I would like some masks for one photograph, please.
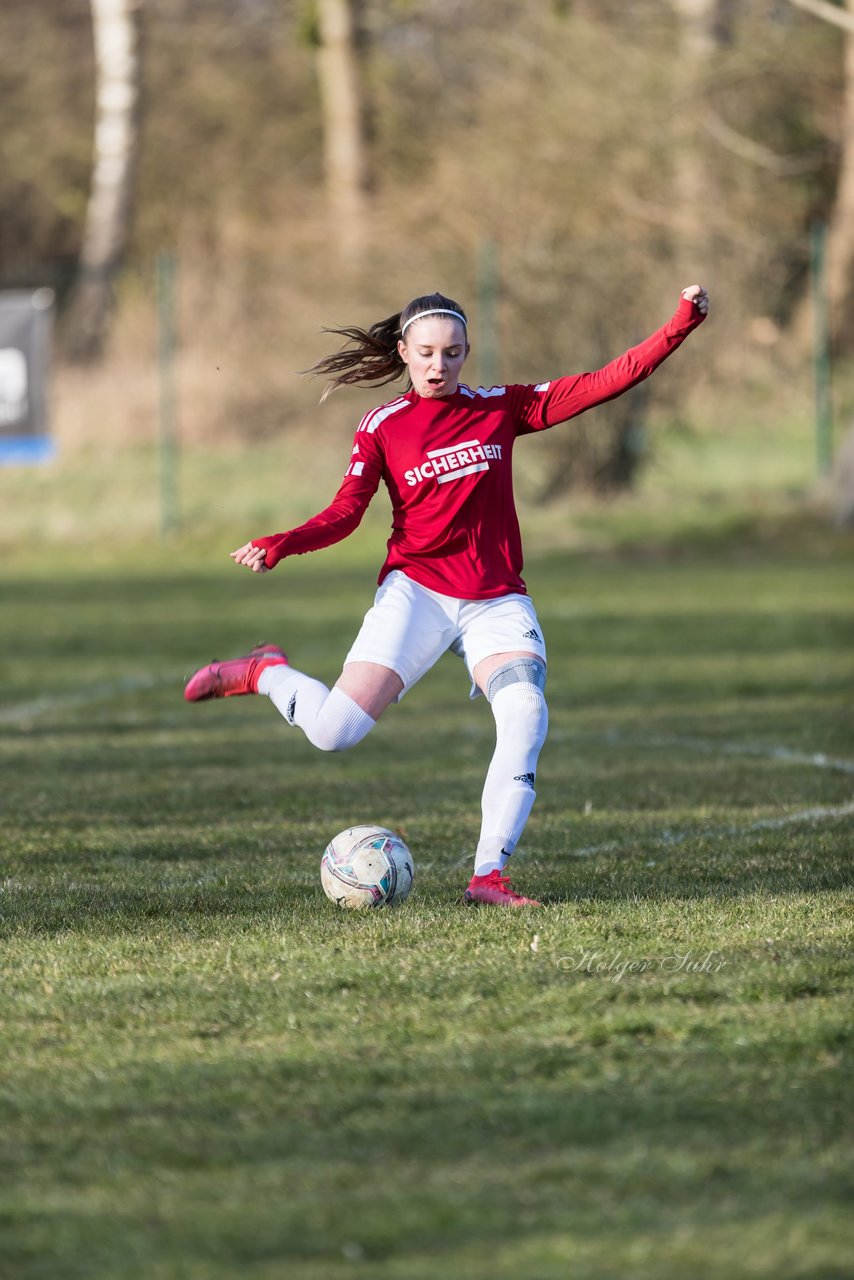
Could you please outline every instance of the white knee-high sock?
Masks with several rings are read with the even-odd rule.
[[[496,725],[496,748],[487,774],[482,797],[482,826],[475,857],[475,875],[484,875],[495,869],[503,869],[519,840],[536,798],[534,784],[538,757],[547,733],[548,713],[544,694],[538,686],[526,682],[509,684],[497,691],[491,703]]]
[[[376,723],[354,700],[337,688],[330,691],[326,685],[286,665],[275,665],[263,670],[258,680],[258,692],[268,696],[287,721],[301,728],[310,742],[321,750],[330,752],[341,751],[353,746],[363,739]]]

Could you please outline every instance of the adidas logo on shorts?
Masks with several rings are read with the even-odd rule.
[[[542,644],[542,640],[536,629],[532,628],[524,633],[522,639],[531,639],[538,643]]]

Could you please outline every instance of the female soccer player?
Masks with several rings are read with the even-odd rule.
[[[351,458],[339,491],[326,509],[295,530],[255,539],[230,554],[235,562],[257,573],[269,572],[283,558],[329,546],[355,531],[382,479],[392,503],[392,530],[376,596],[333,689],[294,668],[277,645],[261,645],[242,657],[202,667],[188,682],[184,696],[190,701],[262,692],[319,750],[341,751],[361,742],[391,702],[398,701],[449,649],[465,661],[472,683],[471,696],[486,695],[496,722],[496,744],[482,794],[482,824],[465,901],[513,907],[542,905],[513,891],[504,872],[532,809],[537,760],[547,732],[546,653],[541,627],[521,576],[522,548],[512,488],[511,462],[515,438],[552,427],[619,395],[649,376],[706,317],[709,296],[699,284],[684,289],[674,317],[654,334],[601,369],[536,384],[472,389],[459,380],[469,349],[466,314],[455,301],[438,293],[414,299],[401,311],[369,327],[332,330],[347,341],[340,351],[318,361],[311,372],[332,377],[324,396],[336,386],[365,382],[382,386],[408,373],[408,390],[364,415],[355,433]]]

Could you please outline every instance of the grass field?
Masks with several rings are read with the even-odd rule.
[[[849,1277],[851,1273],[851,851],[854,844],[854,605],[849,548],[823,539],[815,547],[683,549],[679,556],[551,554],[531,561],[526,574],[549,639],[551,734],[541,760],[537,804],[514,868],[515,883],[548,905],[514,913],[461,906],[493,731],[484,701],[470,705],[462,665],[447,657],[354,753],[321,757],[260,698],[187,707],[181,682],[200,662],[265,638],[282,640],[296,663],[332,680],[372,591],[376,550],[359,543],[292,563],[262,580],[234,570],[218,548],[30,552],[0,572],[2,819],[0,1042],[0,1272],[11,1280],[225,1280],[229,1278],[517,1280]],[[320,895],[318,858],[331,834],[361,820],[401,829],[417,860],[414,896],[394,913],[342,914]]]

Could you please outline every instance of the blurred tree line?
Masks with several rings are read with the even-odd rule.
[[[475,375],[483,245],[494,248],[500,271],[501,379],[533,381],[603,363],[667,318],[682,286],[698,280],[711,290],[716,317],[671,373],[549,439],[526,483],[543,498],[577,483],[603,492],[631,482],[646,420],[702,397],[707,420],[728,413],[738,396],[746,404],[809,352],[805,318],[810,222],[823,217],[834,227],[841,270],[834,278],[837,341],[849,352],[854,338],[845,319],[854,272],[854,219],[841,210],[854,159],[854,36],[793,0],[467,0],[38,0],[5,0],[0,16],[0,285],[52,283],[61,299],[65,352],[76,359],[147,359],[140,315],[153,256],[167,246],[180,252],[185,379],[194,404],[186,428],[191,435],[258,437],[309,417],[317,393],[293,376],[327,349],[317,332],[323,324],[370,323],[421,292],[440,288],[472,310]],[[99,4],[104,21],[124,9],[134,34],[124,54],[131,97],[107,82],[92,35]],[[110,335],[80,309],[86,282],[116,301]],[[100,161],[100,211],[123,225],[91,248]],[[99,153],[94,139],[127,152],[122,174]]]

